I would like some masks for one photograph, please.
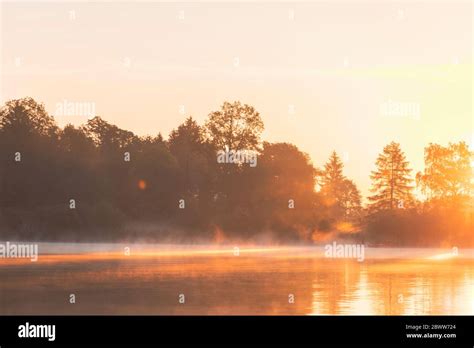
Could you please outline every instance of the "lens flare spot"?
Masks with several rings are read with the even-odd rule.
[[[138,188],[141,190],[145,190],[147,186],[147,184],[145,180],[139,180],[138,183]]]

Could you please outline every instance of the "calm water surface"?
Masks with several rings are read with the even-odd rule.
[[[365,248],[365,261],[325,258],[323,248],[264,248],[242,247],[236,257],[233,247],[173,246],[132,245],[129,256],[124,255],[122,244],[62,244],[42,243],[39,259],[36,263],[23,259],[0,259],[0,314],[229,314],[233,315],[250,314],[290,315],[311,314],[315,315],[346,314],[474,314],[474,250],[459,251],[459,256],[453,257],[449,250],[431,249],[399,249]],[[69,304],[69,294],[76,294],[76,304]],[[185,304],[179,304],[179,294],[185,294]],[[288,303],[292,296],[295,303]]]

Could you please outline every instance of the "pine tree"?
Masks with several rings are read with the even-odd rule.
[[[335,191],[341,184],[345,178],[343,174],[343,164],[340,158],[335,151],[333,151],[328,161],[325,165],[322,180],[322,186],[329,190],[332,194],[336,195]]]
[[[370,202],[369,208],[373,213],[381,210],[392,210],[398,208],[405,208],[414,200],[411,192],[412,188],[409,184],[413,181],[410,177],[411,170],[408,162],[398,143],[392,142],[384,147],[383,151],[378,157],[376,161],[377,170],[373,171],[371,176],[372,182],[371,192],[374,194],[368,198]]]
[[[326,201],[333,208],[335,216],[345,218],[353,216],[359,211],[361,203],[360,194],[355,184],[344,176],[343,171],[344,166],[340,158],[335,151],[333,151],[327,163],[325,164],[321,182],[322,182],[322,187],[321,191],[325,197]]]

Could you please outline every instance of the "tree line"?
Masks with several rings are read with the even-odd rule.
[[[473,153],[464,142],[443,145],[429,144],[425,149],[425,171],[413,174],[399,143],[392,142],[385,146],[376,160],[376,170],[371,173],[372,189],[365,205],[355,183],[345,176],[343,161],[334,151],[322,167],[315,167],[306,153],[289,143],[270,143],[260,139],[264,126],[260,115],[252,106],[238,102],[224,102],[219,110],[211,112],[202,126],[190,116],[165,138],[160,134],[153,136],[138,136],[96,116],[78,128],[70,124],[60,129],[42,105],[31,98],[8,100],[0,110],[0,237],[37,240],[101,241],[126,239],[181,242],[221,242],[238,240],[251,242],[316,243],[336,239],[346,239],[374,245],[401,246],[473,246]],[[255,154],[255,165],[250,165],[235,155],[237,150]],[[218,152],[227,151],[227,162],[217,161]],[[413,191],[419,189],[425,198],[421,200]]]

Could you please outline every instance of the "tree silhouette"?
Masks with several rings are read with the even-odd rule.
[[[322,206],[318,194],[315,189],[316,170],[312,164],[308,155],[298,149],[295,145],[287,143],[272,143],[264,142],[262,151],[256,171],[249,168],[245,169],[249,173],[256,173],[245,183],[250,183],[249,190],[240,191],[240,206],[246,207],[247,213],[251,222],[257,216],[256,226],[261,225],[262,229],[274,231],[281,240],[301,240],[311,241],[312,234],[317,228],[322,217]]]
[[[177,129],[172,130],[169,136],[168,145],[171,154],[177,159],[178,165],[178,183],[179,199],[185,199],[186,207],[181,213],[187,224],[195,226],[200,226],[204,225],[211,220],[211,214],[213,202],[213,196],[215,192],[216,156],[214,147],[206,141],[203,130],[192,117],[188,117]]]
[[[345,178],[343,174],[343,164],[339,157],[335,151],[333,151],[328,161],[325,165],[321,181],[323,189],[330,195],[335,197],[339,195],[337,191],[340,187]]]
[[[36,135],[50,136],[58,130],[53,117],[49,116],[46,111],[43,104],[37,103],[34,99],[27,97],[28,98],[16,99],[8,101],[4,105],[0,110],[0,129],[6,133],[21,137]]]
[[[360,194],[354,182],[344,175],[342,161],[334,151],[322,170],[314,167],[308,155],[291,143],[259,143],[263,124],[259,115],[251,106],[225,102],[221,110],[210,114],[204,128],[190,117],[172,131],[166,141],[161,135],[140,137],[97,116],[78,128],[68,124],[61,130],[42,105],[30,98],[10,100],[0,110],[0,230],[2,237],[29,240],[95,241],[132,239],[163,240],[169,238],[175,242],[211,241],[216,229],[235,239],[255,241],[263,234],[275,242],[322,241],[329,237],[341,237],[367,241],[374,244],[405,245],[472,245],[473,215],[472,154],[465,143],[450,144],[445,147],[431,143],[425,150],[425,169],[417,175],[418,186],[430,197],[426,202],[412,204],[410,169],[399,145],[391,142],[377,158],[377,170],[372,173],[373,184],[369,210],[377,213],[362,217]],[[254,166],[232,163],[217,163],[216,152],[226,146],[231,150],[255,150],[259,157]],[[70,199],[75,201],[75,209],[70,208]]]
[[[362,209],[361,204],[361,195],[355,183],[352,180],[346,179],[342,182],[342,187],[340,191],[341,195],[338,200],[344,210],[345,218],[348,219],[359,218]]]
[[[211,141],[217,149],[223,150],[227,147],[228,150],[257,150],[260,143],[260,136],[264,128],[263,123],[259,114],[253,107],[236,101],[232,103],[224,102],[220,110],[210,113],[209,117],[206,123],[206,128]]]
[[[471,181],[473,173],[471,163],[474,158],[474,153],[470,151],[465,142],[460,142],[456,144],[451,143],[446,147],[436,144],[430,144],[425,149],[425,168],[424,172],[418,172],[416,177],[417,183],[421,188],[423,193],[428,194],[430,199],[436,198],[441,199],[465,195],[470,195],[474,187]]]
[[[43,105],[30,98],[24,98],[7,101],[0,111],[0,206],[12,211],[24,207],[38,206],[55,200],[58,193],[54,184],[59,174],[57,170],[60,165],[58,157],[53,156],[57,152],[58,140],[58,129],[53,118],[48,115]],[[17,223],[22,224],[20,217]],[[18,161],[13,160],[17,156]]]
[[[325,199],[326,204],[330,206],[332,216],[336,219],[353,217],[359,214],[361,207],[361,200],[360,193],[355,184],[344,176],[343,171],[344,166],[340,158],[334,150],[325,166],[321,176],[321,192]]]
[[[186,192],[190,194],[199,194],[200,190],[205,186],[209,186],[210,175],[210,171],[215,165],[215,152],[212,146],[206,142],[201,128],[193,118],[189,117],[176,129],[171,132],[169,137],[168,144],[171,153],[178,161],[180,168],[180,178],[181,188]]]
[[[382,210],[391,210],[398,208],[406,207],[414,200],[411,192],[412,188],[410,184],[412,180],[410,177],[411,170],[403,152],[402,152],[398,143],[392,142],[384,147],[383,151],[378,157],[376,161],[377,169],[371,173],[372,185],[371,192],[375,194],[368,197],[370,203],[369,208],[371,212],[376,212]]]

